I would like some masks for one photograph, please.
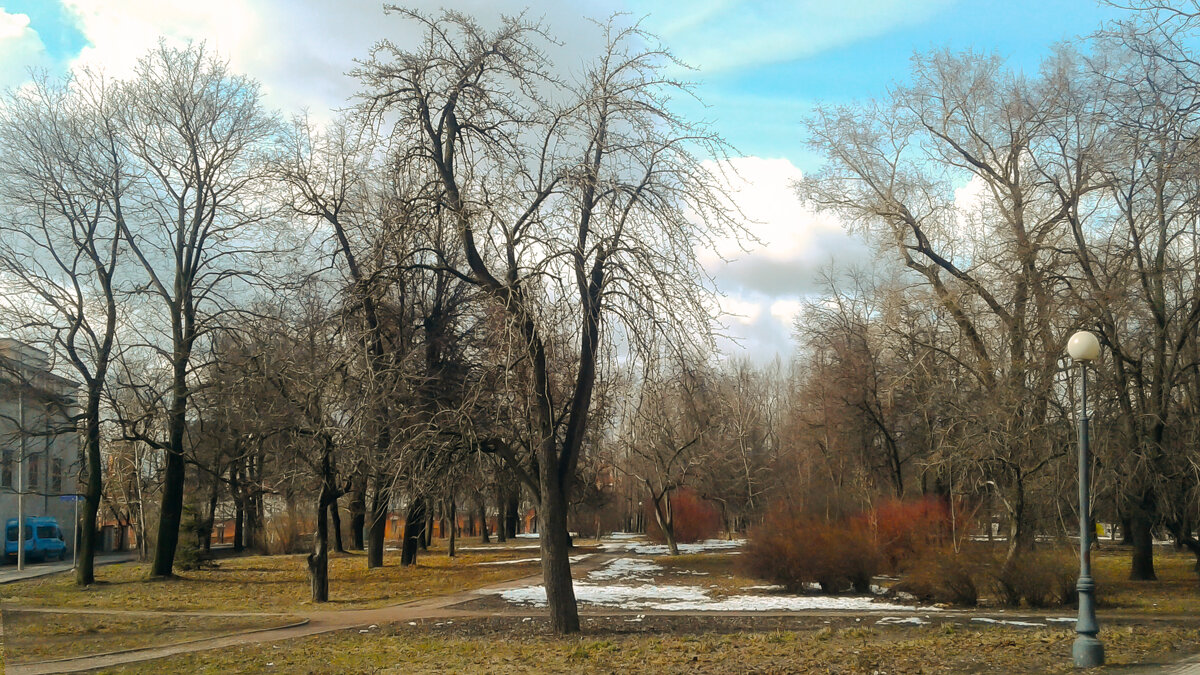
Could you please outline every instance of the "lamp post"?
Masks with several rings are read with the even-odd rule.
[[[1080,520],[1080,571],[1077,585],[1078,597],[1078,617],[1076,627],[1077,636],[1072,649],[1074,665],[1080,668],[1098,667],[1104,664],[1104,648],[1097,636],[1099,629],[1095,614],[1094,590],[1095,586],[1091,573],[1090,558],[1090,505],[1089,500],[1090,470],[1087,402],[1086,365],[1099,356],[1100,346],[1095,334],[1081,330],[1070,337],[1066,351],[1079,366],[1081,387],[1078,441]]]

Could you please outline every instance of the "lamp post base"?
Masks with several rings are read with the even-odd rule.
[[[1104,665],[1104,646],[1095,636],[1080,634],[1074,642],[1072,651],[1074,664],[1076,668],[1091,668]]]

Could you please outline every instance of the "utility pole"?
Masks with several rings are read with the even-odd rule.
[[[19,451],[17,465],[17,531],[16,535],[17,565],[18,572],[24,570],[25,558],[25,532],[24,499],[26,438],[24,390],[23,383],[18,383],[18,421]]]

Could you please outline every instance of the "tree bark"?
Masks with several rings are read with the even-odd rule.
[[[345,553],[345,549],[343,543],[343,539],[340,514],[339,509],[338,502],[335,498],[329,505],[329,513],[333,528],[333,540],[334,550],[339,553]]]
[[[449,500],[449,514],[450,526],[448,544],[448,557],[454,557],[456,553],[455,549],[456,545],[457,531],[457,521],[456,502],[452,496]]]
[[[416,496],[409,504],[405,520],[401,557],[401,565],[406,567],[415,564],[420,546],[420,540],[424,533],[426,521],[426,507],[424,499]]]
[[[351,494],[349,504],[351,539],[351,549],[360,551],[365,549],[365,541],[364,532],[366,521],[366,508],[365,491],[359,486]]]
[[[481,543],[486,544],[490,543],[488,522],[485,503],[483,499],[480,499],[478,503],[478,510],[480,525]]]
[[[518,533],[519,527],[519,507],[520,501],[519,488],[509,493],[505,509],[505,521],[504,526],[506,530],[506,534],[508,538],[515,538]]]
[[[324,480],[318,497],[317,514],[317,525],[314,537],[314,551],[306,558],[310,577],[312,602],[319,603],[328,601],[328,523],[326,515],[329,505],[332,501],[330,486],[328,480]]]
[[[570,544],[567,525],[567,503],[566,496],[555,475],[554,480],[545,480],[547,471],[543,470],[542,493],[539,528],[543,570],[543,578],[546,591],[552,631],[559,634],[577,633],[580,629],[578,609],[572,583],[570,561]]]
[[[94,558],[98,544],[96,526],[102,491],[100,440],[100,419],[99,408],[100,394],[98,380],[94,392],[89,391],[86,414],[86,435],[85,440],[87,468],[84,504],[76,524],[77,566],[75,570],[75,584],[82,586],[88,586],[94,583]]]
[[[1143,581],[1156,580],[1153,557],[1153,538],[1152,531],[1153,523],[1148,512],[1139,505],[1133,508],[1130,519],[1130,535],[1132,542],[1132,551],[1130,579]]]
[[[386,524],[388,513],[389,492],[383,485],[383,477],[377,477],[375,491],[372,501],[369,523],[367,549],[367,565],[369,569],[383,567],[384,547],[384,540],[386,533]]]
[[[654,510],[657,522],[666,542],[670,555],[678,555],[679,551],[675,536],[673,524],[673,514],[671,509],[670,494],[668,493],[653,499]]]

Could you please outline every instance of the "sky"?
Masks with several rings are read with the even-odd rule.
[[[696,100],[679,99],[676,111],[708,123],[736,149],[729,161],[739,177],[730,191],[760,243],[745,249],[731,244],[701,259],[722,293],[724,354],[761,363],[793,354],[792,333],[804,300],[818,293],[817,274],[830,267],[867,267],[875,263],[871,247],[845,233],[833,217],[813,213],[794,197],[790,182],[820,167],[821,158],[808,150],[801,122],[817,104],[837,104],[886,96],[889,87],[905,81],[913,54],[944,48],[1000,54],[1014,68],[1032,72],[1056,43],[1074,41],[1123,13],[1090,0],[560,0],[396,0],[403,5],[429,10],[444,6],[470,13],[485,25],[504,13],[540,18],[564,43],[557,58],[567,70],[598,48],[595,29],[588,21],[622,13],[659,37],[679,60],[692,68],[679,73],[695,83]],[[261,81],[269,105],[287,114],[306,109],[318,113],[344,105],[356,85],[345,73],[381,38],[402,45],[417,34],[396,16],[385,16],[375,0],[0,0],[0,88],[21,86],[32,69],[61,74],[89,66],[120,77],[161,37],[169,41],[203,41],[230,60],[232,67]]]

